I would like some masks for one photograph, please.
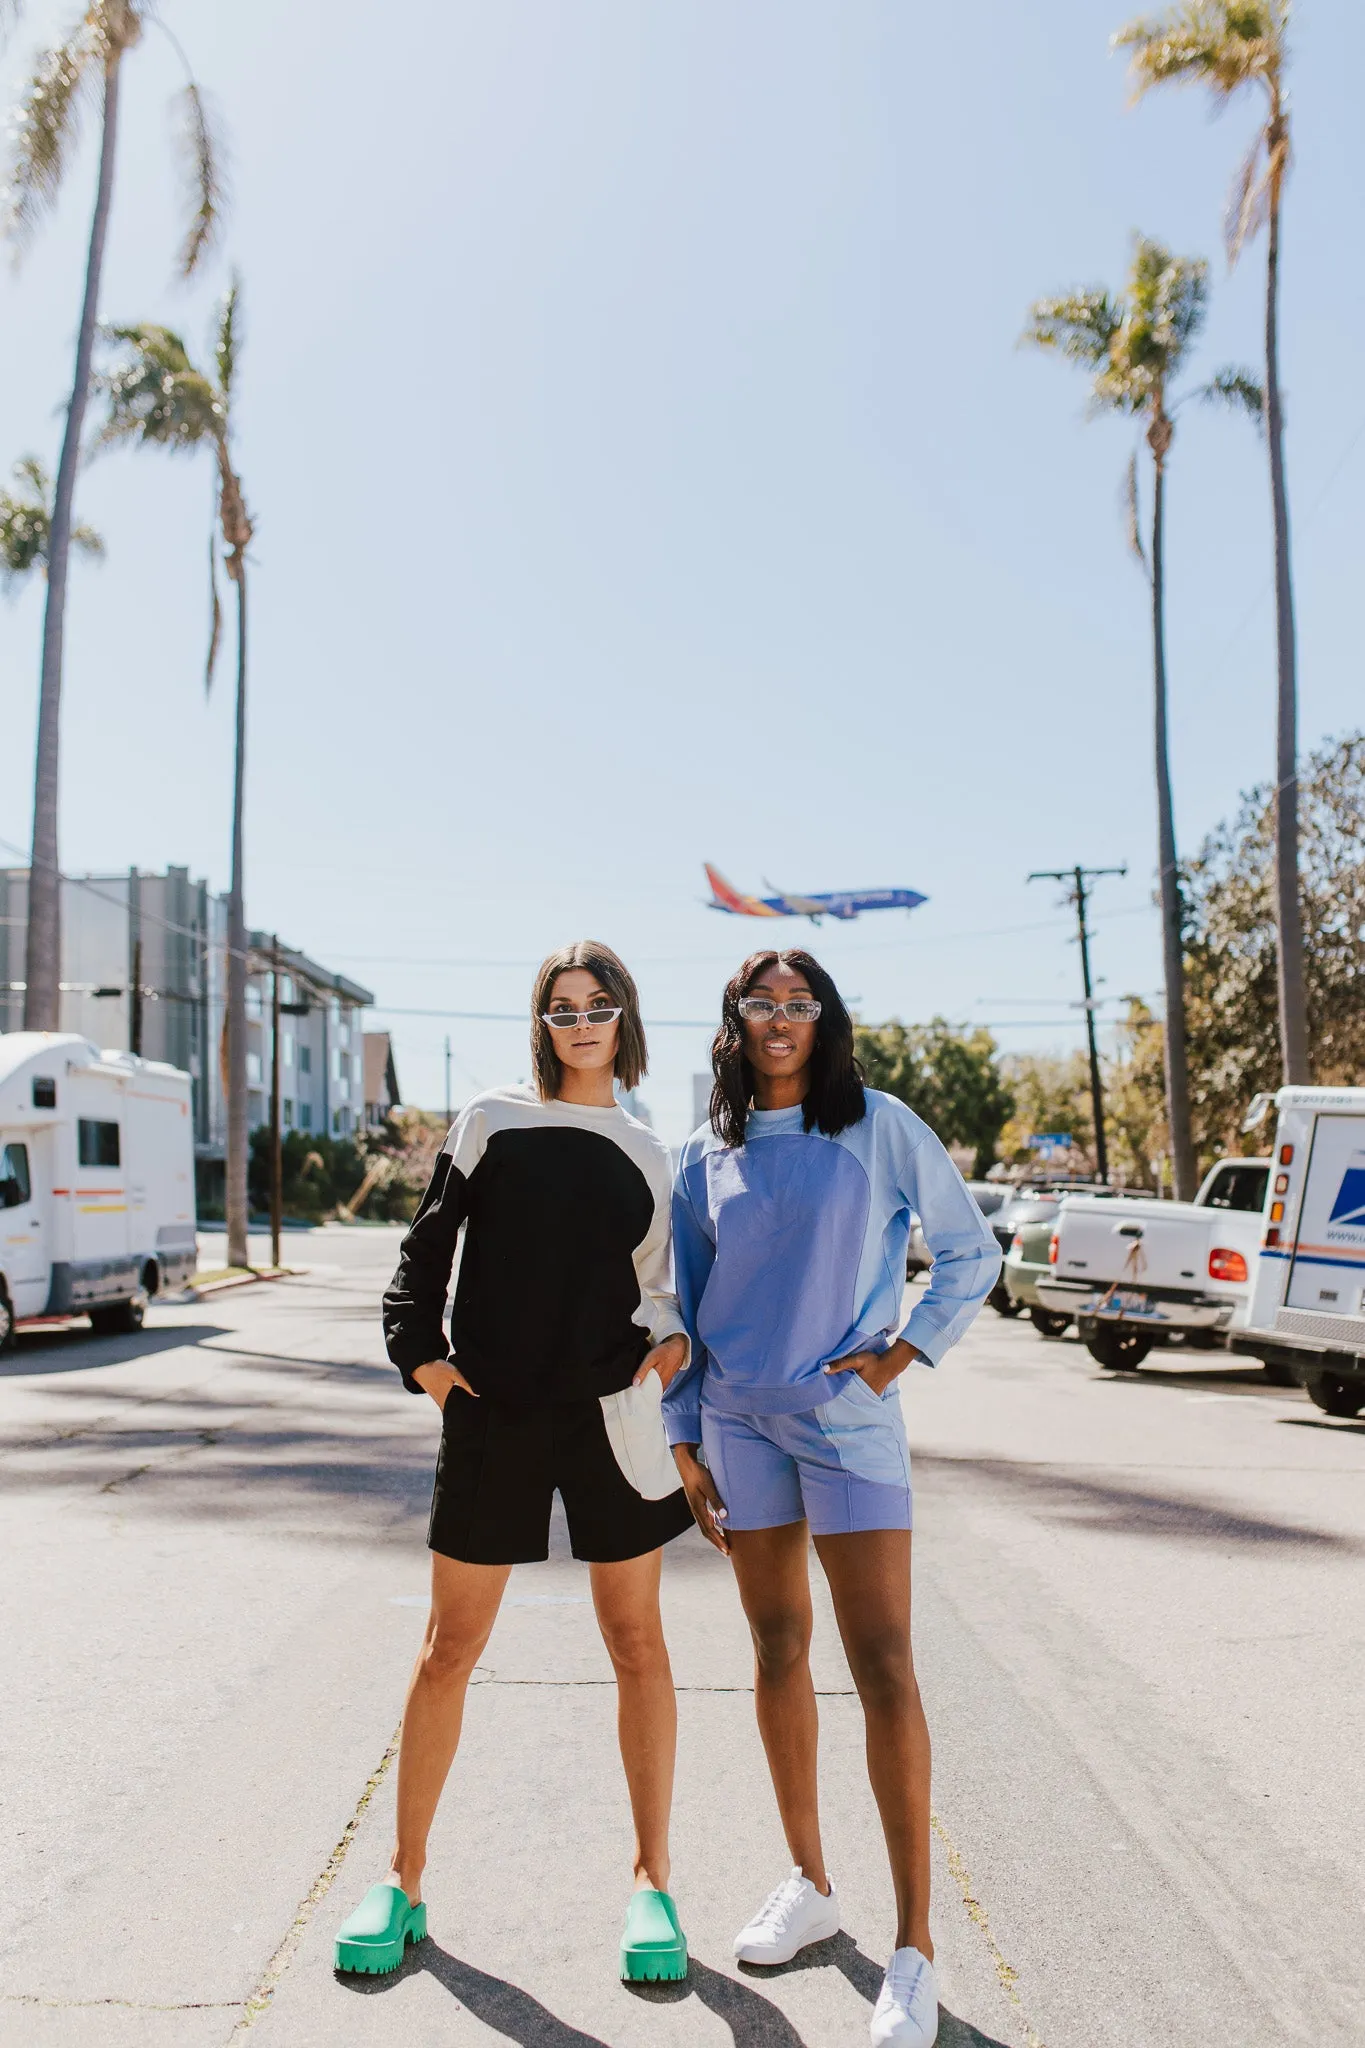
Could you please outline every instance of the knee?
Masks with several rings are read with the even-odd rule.
[[[422,1675],[435,1684],[451,1684],[466,1681],[472,1674],[483,1644],[451,1629],[442,1630],[438,1623],[429,1634],[422,1653]]]
[[[801,1616],[778,1615],[751,1621],[750,1625],[757,1665],[762,1676],[771,1679],[780,1678],[805,1665],[809,1653],[810,1628]]]
[[[849,1663],[856,1688],[864,1707],[876,1711],[906,1712],[917,1707],[919,1696],[909,1641],[897,1631],[848,1646]]]
[[[617,1676],[642,1676],[653,1673],[667,1664],[667,1653],[660,1623],[655,1620],[603,1623],[601,1629],[604,1643]]]

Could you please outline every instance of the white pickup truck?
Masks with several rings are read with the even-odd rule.
[[[1037,1282],[1037,1295],[1046,1308],[1076,1319],[1081,1338],[1097,1362],[1109,1369],[1136,1370],[1154,1346],[1177,1336],[1194,1347],[1213,1345],[1236,1323],[1246,1323],[1271,1166],[1268,1158],[1219,1160],[1191,1203],[1075,1196],[1063,1200],[1049,1247],[1050,1278]]]
[[[1249,1314],[1229,1336],[1229,1349],[1261,1358],[1269,1373],[1301,1381],[1313,1402],[1332,1417],[1353,1417],[1365,1409],[1365,1088],[1299,1087],[1282,1088],[1273,1098],[1278,1114],[1271,1185]],[[1263,1116],[1272,1098],[1259,1097],[1244,1129]]]

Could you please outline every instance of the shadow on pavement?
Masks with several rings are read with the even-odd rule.
[[[184,1324],[173,1327],[152,1327],[121,1337],[96,1337],[86,1326],[48,1330],[19,1330],[14,1349],[0,1360],[0,1380],[12,1380],[89,1370],[124,1364],[172,1350],[200,1345],[213,1338],[232,1334],[223,1326],[208,1324]]]
[[[1208,1354],[1158,1350],[1150,1355],[1139,1370],[1114,1373],[1096,1363],[1093,1379],[1098,1384],[1184,1391],[1194,1389],[1226,1392],[1231,1396],[1269,1397],[1282,1400],[1300,1398],[1303,1390],[1296,1385],[1287,1386],[1268,1380],[1259,1366],[1241,1367],[1219,1367],[1210,1363]],[[1201,1358],[1201,1364],[1167,1366],[1163,1358],[1187,1358],[1193,1355]]]
[[[1281,1425],[1300,1428],[1325,1430],[1337,1435],[1348,1434],[1365,1436],[1365,1421],[1330,1420],[1324,1416],[1306,1415],[1279,1418]]]
[[[341,1988],[357,1996],[380,1996],[416,1974],[429,1974],[475,2017],[519,2048],[610,2048],[608,2044],[560,2019],[531,1995],[509,1982],[481,1971],[444,1950],[428,1937],[409,1952],[400,1968],[380,1978],[337,1972],[334,1979]]]
[[[1107,1480],[1082,1478],[1049,1466],[1001,1459],[946,1456],[919,1451],[915,1461],[920,1472],[931,1471],[976,1484],[973,1490],[1028,1497],[1042,1519],[1074,1525],[1087,1525],[1101,1531],[1216,1544],[1277,1544],[1352,1554],[1363,1549],[1358,1540],[1332,1532],[1233,1511],[1176,1493],[1129,1487]]]
[[[734,2048],[809,2048],[783,2011],[747,1984],[715,1970],[691,1957],[686,1981],[670,1984],[632,1984],[622,1987],[643,2003],[676,2004],[694,1996],[729,2027]]]

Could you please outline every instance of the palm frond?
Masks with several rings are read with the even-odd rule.
[[[198,85],[191,77],[175,100],[179,112],[178,149],[183,174],[188,224],[176,263],[180,276],[188,280],[214,242],[221,222],[226,197],[221,169],[222,151],[214,132],[206,99]]]
[[[1125,471],[1122,495],[1126,538],[1130,549],[1146,574],[1151,576],[1141,534],[1138,480],[1138,454],[1134,449]]]
[[[55,202],[69,158],[78,139],[83,103],[89,96],[104,41],[89,16],[69,39],[44,54],[15,112],[12,142],[3,198],[3,230],[22,244]]]
[[[79,524],[73,527],[71,534],[71,543],[89,557],[102,560],[106,553],[105,541],[94,529],[85,524]]]
[[[1103,287],[1037,300],[1030,309],[1029,322],[1020,338],[1021,343],[1059,351],[1068,359],[1088,365],[1103,363],[1123,315]]]
[[[1183,0],[1163,14],[1135,19],[1112,36],[1111,48],[1130,50],[1130,73],[1135,101],[1160,84],[1206,84],[1217,97],[1228,98],[1253,82],[1275,83],[1284,63],[1290,0]]]
[[[38,457],[27,454],[15,463],[12,473],[16,481],[27,483],[32,489],[38,501],[44,505],[50,504],[52,496],[52,480]]]
[[[151,324],[101,328],[102,339],[115,352],[97,371],[92,387],[106,399],[106,415],[94,439],[94,450],[126,441],[160,445],[179,453],[222,438],[225,412],[213,383],[194,366],[182,337],[165,327]]]
[[[45,568],[49,559],[52,511],[52,482],[38,458],[29,454],[15,463],[12,473],[16,483],[27,488],[22,491],[0,493],[0,586],[10,592],[36,568]],[[89,556],[103,557],[104,544],[100,536],[86,524],[73,528],[72,542]]]
[[[205,695],[210,695],[221,640],[222,628],[222,610],[217,579],[217,544],[216,527],[211,524],[209,542],[210,589],[211,602],[210,615],[210,637],[206,660],[205,681]]]
[[[1225,366],[1219,370],[1211,380],[1194,394],[1206,403],[1224,404],[1249,416],[1259,432],[1265,433],[1265,390],[1248,369],[1235,366]]]
[[[230,406],[237,357],[241,336],[240,304],[241,290],[240,274],[234,271],[230,287],[221,304],[215,345],[215,358],[220,392],[226,405]]]
[[[1256,236],[1265,224],[1268,215],[1269,173],[1264,131],[1259,131],[1230,188],[1224,219],[1224,239],[1229,269],[1234,268],[1245,243]]]

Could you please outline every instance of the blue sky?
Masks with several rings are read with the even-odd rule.
[[[567,936],[603,936],[636,967],[650,1017],[707,1020],[753,929],[702,908],[704,858],[745,888],[911,885],[926,907],[789,937],[812,943],[866,1015],[996,1020],[1006,1048],[1079,1044],[1071,922],[1030,868],[1128,863],[1097,897],[1096,964],[1108,994],[1157,989],[1145,587],[1124,549],[1117,498],[1130,430],[1086,421],[1080,377],[1014,345],[1031,298],[1075,283],[1120,280],[1135,227],[1215,259],[1212,316],[1196,371],[1258,357],[1262,245],[1228,281],[1218,254],[1222,199],[1254,119],[1250,105],[1212,121],[1195,93],[1127,109],[1124,73],[1105,45],[1123,12],[1082,0],[951,9],[804,0],[498,0],[355,4],[165,1],[231,139],[233,207],[217,268],[190,291],[169,281],[177,230],[166,110],[177,63],[155,34],[131,58],[103,312],[176,324],[201,344],[231,260],[243,270],[246,320],[238,455],[255,517],[248,892],[251,919],[376,989],[409,1099],[439,1104],[447,1028],[457,1095],[527,1071],[523,1026],[398,1013],[523,1010],[532,963]],[[181,863],[224,882],[229,832],[230,694],[201,695],[209,476],[191,463],[120,454],[88,471],[79,506],[107,537],[108,562],[76,569],[69,616],[62,847],[68,869]],[[1306,746],[1361,720],[1358,590],[1365,455],[1365,295],[1349,198],[1365,177],[1355,84],[1365,70],[1365,18],[1348,0],[1314,0],[1296,23],[1296,161],[1286,222],[1284,339]],[[1179,835],[1187,850],[1271,767],[1273,726],[1269,531],[1262,449],[1241,421],[1195,410],[1182,421],[1170,485],[1171,681]],[[16,274],[0,273],[0,464],[30,449],[55,462],[94,168],[87,143],[57,212]],[[36,589],[0,610],[0,838],[27,844],[40,608]],[[666,1136],[683,1135],[706,1028],[657,1029],[645,1097]],[[33,4],[1,61],[11,82],[64,10]]]

